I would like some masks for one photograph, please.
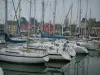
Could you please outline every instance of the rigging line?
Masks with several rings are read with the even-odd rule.
[[[31,10],[32,4],[32,0],[30,0],[30,4],[29,13],[29,26],[31,23],[31,18],[30,20],[31,16]],[[29,45],[28,41],[29,41],[30,34],[29,30],[30,30],[28,27],[27,32],[27,51],[29,47]]]
[[[61,0],[63,1],[63,12],[64,10],[63,15],[64,17],[65,15],[65,0]]]
[[[86,8],[86,10],[85,19],[86,17],[85,22],[85,36],[87,35],[86,32],[86,28],[87,24],[86,20],[87,22],[87,18],[88,8],[88,0],[87,1]]]
[[[72,4],[71,10],[70,13],[71,11],[70,18],[71,16],[70,21],[70,25],[72,22],[72,15],[73,3]]]
[[[32,3],[31,1],[27,0],[26,1],[30,3],[30,2],[33,4],[34,4],[33,0]]]
[[[39,27],[43,26],[42,25],[42,17],[38,18],[40,19],[40,22]],[[42,14],[40,15],[42,16]],[[42,8],[41,7],[41,9],[42,9]]]
[[[27,0],[27,2],[31,2],[28,0]]]
[[[35,27],[36,29],[35,23],[36,15],[35,17],[36,13],[36,0],[34,0],[34,35],[36,33],[35,30],[36,32]]]
[[[13,11],[12,7],[10,8],[9,9],[8,14],[9,12],[10,16],[12,16],[11,11]]]
[[[88,0],[87,1],[86,9],[86,13],[85,17],[87,18],[88,8]]]
[[[55,0],[54,3],[54,7],[53,18],[53,25],[55,25],[55,24],[56,12],[57,6],[56,8],[57,4],[57,0]]]
[[[49,7],[50,10],[49,15],[49,26],[52,24],[51,23],[51,1],[49,5],[50,9]],[[51,33],[50,27],[49,28],[49,36]]]
[[[5,2],[6,0],[1,0],[0,3],[1,1]],[[7,1],[7,2],[8,2],[9,1]],[[11,3],[11,2],[10,1],[10,3]]]
[[[71,12],[70,16],[71,14],[70,19],[70,30],[72,36],[72,30],[71,26],[72,22],[72,14],[73,4],[72,2]]]
[[[50,9],[49,16],[50,17],[49,20],[51,20],[51,2],[49,5]]]
[[[81,6],[82,2],[81,1],[83,0],[79,0],[79,33],[81,36],[81,24],[80,26],[81,22],[81,18],[82,10],[82,4]]]
[[[13,26],[15,18],[17,19],[16,14],[18,10],[19,6],[21,0],[19,0],[18,6],[15,12],[15,15],[13,21],[11,25],[12,26]],[[12,31],[12,27],[11,28]],[[12,1],[13,1],[14,0],[12,0]]]
[[[73,5],[74,4],[71,4],[67,14],[65,18],[65,21],[67,19],[70,11]]]
[[[49,0],[48,0],[45,8],[44,9],[44,15],[46,12],[46,10]],[[44,16],[45,18],[45,15]]]
[[[14,1],[12,0],[14,10],[17,21],[18,19],[17,18],[16,11],[14,3]]]
[[[73,5],[72,3],[71,5],[68,12],[66,17],[68,17],[70,11]]]
[[[12,3],[12,1],[7,1],[8,3]],[[4,2],[6,0],[1,0]]]
[[[65,11],[63,10],[64,11],[62,17],[61,15],[62,22],[61,20],[61,25],[63,25],[64,16],[63,18],[63,16]],[[64,2],[63,5],[64,7]],[[64,8],[63,7],[63,9],[64,9]]]
[[[51,0],[50,2],[50,14],[51,18],[50,16],[51,20],[51,24],[53,24],[53,16],[52,12],[53,14],[52,2]]]
[[[49,0],[48,0],[46,6],[45,10],[44,8],[44,13],[45,13]]]
[[[52,6],[50,1],[49,6],[49,24],[52,24]]]
[[[78,16],[79,12],[79,9],[78,11],[79,7],[79,0],[78,0],[77,11],[77,13],[76,24],[78,24],[78,20],[79,14]]]
[[[64,15],[63,17],[64,13],[63,15],[59,17],[62,19],[61,24],[62,25],[63,25],[64,19]],[[63,10],[64,8],[64,0],[62,0],[63,2]],[[58,12],[59,14],[59,9]],[[63,29],[62,28],[62,30],[63,30]]]
[[[16,17],[16,14],[18,10],[19,6],[21,0],[19,0],[18,6],[15,12],[15,14],[12,24],[12,26]]]
[[[62,8],[63,6],[63,11],[62,20],[62,24],[64,24],[64,15],[65,17],[64,13],[65,15],[65,9],[64,11],[65,7],[65,3],[64,2],[66,1],[62,0],[63,5]],[[62,29],[63,29],[63,28],[62,27]]]
[[[10,7],[8,12],[10,15],[11,16],[10,10],[11,12],[12,10],[12,5],[11,8]],[[1,0],[4,1],[6,0]],[[12,3],[11,1],[10,3]],[[8,4],[8,1],[7,2]],[[9,7],[9,4],[8,5]]]

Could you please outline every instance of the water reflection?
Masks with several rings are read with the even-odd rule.
[[[99,73],[100,67],[100,57],[98,56],[92,56],[91,58],[91,55],[77,55],[76,57],[72,58],[72,61],[71,62],[61,61],[51,61],[47,63],[41,64],[18,64],[14,63],[2,62],[0,60],[0,67],[2,67],[4,71],[5,75],[100,75],[100,71]]]
[[[85,73],[81,72],[84,70],[81,71],[81,67],[82,69],[83,65],[81,65],[81,62],[88,56],[84,55],[78,55],[69,63],[70,64],[66,66],[63,71],[64,73],[64,75],[83,75]],[[81,74],[81,73],[82,73],[83,74]]]

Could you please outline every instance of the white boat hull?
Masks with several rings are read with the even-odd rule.
[[[100,47],[100,43],[96,43],[99,41],[91,41],[83,42],[85,41],[81,42],[78,42],[76,43],[83,47],[85,47],[89,50],[93,50],[100,49],[99,45]]]
[[[4,44],[6,42],[1,40],[0,39],[0,44]]]
[[[64,59],[61,54],[49,54],[49,59],[56,60],[64,60]]]
[[[88,54],[88,50],[84,47],[80,46],[77,45],[76,42],[72,41],[74,42],[71,42],[70,44],[73,48],[75,50],[76,54]],[[83,43],[82,42],[82,44],[83,44]]]
[[[77,46],[75,47],[74,48],[76,52],[76,54],[88,54],[88,51],[85,47]]]
[[[100,43],[96,43],[99,41],[89,41],[86,46],[87,49],[92,50],[100,49],[100,46],[99,48],[100,44]]]
[[[10,62],[23,63],[40,63],[47,62],[49,59],[48,55],[46,55],[42,57],[38,57],[26,56],[16,56],[12,55],[0,54],[0,60]]]
[[[71,58],[67,51],[64,53],[64,52],[60,54],[61,53],[54,53],[56,54],[50,53],[49,54],[49,59],[54,60],[71,60]]]
[[[36,50],[32,49],[28,50],[21,47],[22,46],[18,46],[16,47],[12,48],[14,47],[10,48],[11,47],[6,48],[2,48],[0,51],[0,60],[5,61],[11,62],[22,63],[41,63],[49,61],[49,58],[46,50]]]
[[[74,56],[76,56],[76,53],[73,47],[67,47],[66,49],[69,54],[73,57]]]

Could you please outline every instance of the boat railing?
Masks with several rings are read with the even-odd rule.
[[[6,51],[4,52],[14,54],[20,54],[17,52]]]

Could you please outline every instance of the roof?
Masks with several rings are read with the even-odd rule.
[[[100,21],[99,21],[95,23],[95,27],[100,27]]]
[[[0,29],[3,29],[4,28],[4,24],[0,24]]]
[[[45,24],[41,26],[40,29],[43,30],[56,30],[56,26],[54,25],[49,24]]]
[[[85,23],[85,19],[87,23],[87,19],[86,18],[82,18],[82,19],[81,23]]]
[[[15,24],[17,24],[17,21],[13,21],[9,20],[7,21],[8,25],[12,25],[12,23]]]

